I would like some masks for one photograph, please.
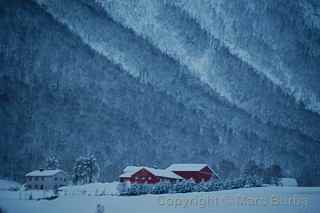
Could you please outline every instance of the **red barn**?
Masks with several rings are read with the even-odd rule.
[[[218,177],[214,171],[206,164],[173,164],[166,169],[170,171],[171,171],[187,180],[191,179],[195,181],[196,182],[207,181],[211,179],[217,179]]]
[[[146,167],[141,167],[129,166],[124,169],[124,173],[120,176],[120,182],[138,183],[142,184],[144,183],[151,184],[155,184],[161,181],[164,181],[175,182],[178,180],[182,180],[183,178],[168,170],[161,169],[157,169]]]

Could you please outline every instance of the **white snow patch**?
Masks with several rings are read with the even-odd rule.
[[[85,195],[89,196],[94,195],[98,195],[96,196],[105,195],[118,195],[119,193],[117,189],[119,182],[112,182],[110,183],[94,183],[82,185],[76,185],[60,187],[59,189],[60,193],[60,195],[64,196]]]
[[[0,191],[5,190],[16,190],[20,188],[21,186],[22,185],[14,181],[4,180],[0,179]]]
[[[319,212],[320,206],[320,188],[290,187],[261,187],[257,188],[252,188],[222,191],[179,194],[150,195],[132,196],[61,196],[57,199],[49,201],[45,200],[36,201],[22,200],[6,198],[7,193],[19,193],[17,192],[4,192],[0,200],[0,206],[8,212],[21,213],[69,213],[73,212],[80,213],[92,213],[96,212],[97,204],[103,205],[106,213],[110,212],[119,213],[137,212],[146,213],[207,213],[217,212],[218,213],[280,213],[302,213]],[[243,199],[243,204],[239,203],[237,199]],[[292,203],[294,198],[297,203]]]

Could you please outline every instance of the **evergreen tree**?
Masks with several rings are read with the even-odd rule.
[[[221,179],[213,181],[211,181],[209,183],[209,189],[207,190],[212,191],[216,191],[223,190],[223,180]]]
[[[239,188],[243,188],[245,186],[246,182],[247,181],[243,178],[240,177],[233,180],[233,189]]]
[[[262,185],[262,177],[256,176],[258,175],[254,175],[252,176],[247,176],[246,178],[245,187],[261,187]]]
[[[282,171],[281,167],[277,164],[274,164],[269,167],[265,169],[263,177],[263,183],[270,184],[279,185],[280,178],[282,177]]]
[[[52,155],[52,154],[48,156],[46,160],[46,169],[52,170],[57,169],[61,168],[60,167],[60,163],[57,157],[55,156],[57,155]]]
[[[151,193],[156,194],[165,194],[170,192],[171,190],[172,192],[172,184],[169,182],[160,182],[156,184],[152,187],[152,189]]]
[[[209,183],[204,181],[199,182],[201,183],[196,183],[193,190],[195,192],[207,192],[209,189]]]
[[[184,182],[185,181],[180,181],[176,182],[173,186],[173,190],[177,193],[182,193],[183,192]]]
[[[227,160],[221,160],[219,164],[219,175],[221,178],[225,178],[238,177],[240,173],[239,168],[236,167],[234,163],[234,162]]]
[[[254,160],[250,160],[245,166],[244,169],[243,174],[245,177],[249,177],[256,176],[259,174],[260,170],[259,166],[258,166]]]
[[[96,158],[92,155],[90,155],[86,157],[79,157],[76,161],[73,170],[73,182],[76,184],[85,184],[94,182],[98,179],[99,175],[99,167],[97,163]]]
[[[276,164],[272,164],[274,165],[271,165],[271,173],[273,177],[278,177],[279,179],[282,175],[282,170],[280,166],[281,165]]]
[[[139,195],[140,191],[139,193],[139,184],[131,184],[129,188],[128,189],[128,195]]]
[[[151,193],[153,185],[154,184],[150,184],[144,183],[146,184],[141,184],[141,194],[146,194]]]
[[[185,180],[177,182],[174,186],[174,191],[178,193],[182,193],[193,192],[195,188],[196,183],[192,180]]]
[[[223,181],[223,188],[224,190],[228,190],[233,188],[233,183],[234,185],[233,179],[230,178]]]
[[[316,166],[310,165],[306,165],[301,171],[299,175],[297,175],[297,178],[299,185],[304,186],[320,186],[320,168]]]
[[[264,172],[263,168],[258,166],[254,160],[251,160],[245,165],[243,173],[243,177],[245,180],[245,187],[257,187],[262,186],[263,180],[263,176]]]

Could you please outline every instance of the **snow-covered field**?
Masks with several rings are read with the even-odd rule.
[[[84,185],[72,186],[61,187],[60,189],[60,193],[62,196],[66,196],[85,195],[89,196],[94,195],[92,196],[103,195],[117,195],[119,194],[117,188],[118,182],[114,182],[110,183],[93,183]]]
[[[5,190],[15,190],[21,187],[21,185],[19,183],[12,181],[0,179],[0,191]]]
[[[0,191],[0,206],[5,209],[7,213],[95,213],[97,204],[103,204],[106,213],[148,212],[157,213],[161,212],[168,213],[212,213],[216,212],[227,213],[231,212],[248,213],[270,213],[274,212],[281,213],[320,213],[320,188],[288,187],[262,187],[260,188],[252,188],[212,192],[207,192],[180,194],[154,195],[131,196],[133,197],[107,195],[103,196],[96,196],[92,193],[68,195],[62,195],[57,199],[49,201],[47,200],[24,200],[14,199],[13,195],[19,192]]]

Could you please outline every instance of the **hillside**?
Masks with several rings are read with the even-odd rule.
[[[320,92],[318,68],[320,64],[320,19],[315,14],[319,7],[317,1],[294,2],[287,0],[287,6],[281,1],[266,2],[259,4],[245,0],[234,2],[200,0],[196,2],[187,0],[175,1],[152,1],[142,0],[130,1],[36,0],[32,1],[13,0],[0,2],[0,76],[0,165],[0,176],[22,178],[25,172],[40,167],[49,153],[57,154],[65,170],[71,172],[74,159],[89,152],[94,153],[100,163],[102,180],[114,180],[126,165],[145,165],[164,168],[173,162],[205,162],[215,166],[221,159],[230,159],[240,167],[252,159],[267,166],[274,162],[280,164],[287,175],[296,177],[311,176],[317,181],[319,177],[313,172],[320,169],[320,157],[317,151],[320,147]]]

